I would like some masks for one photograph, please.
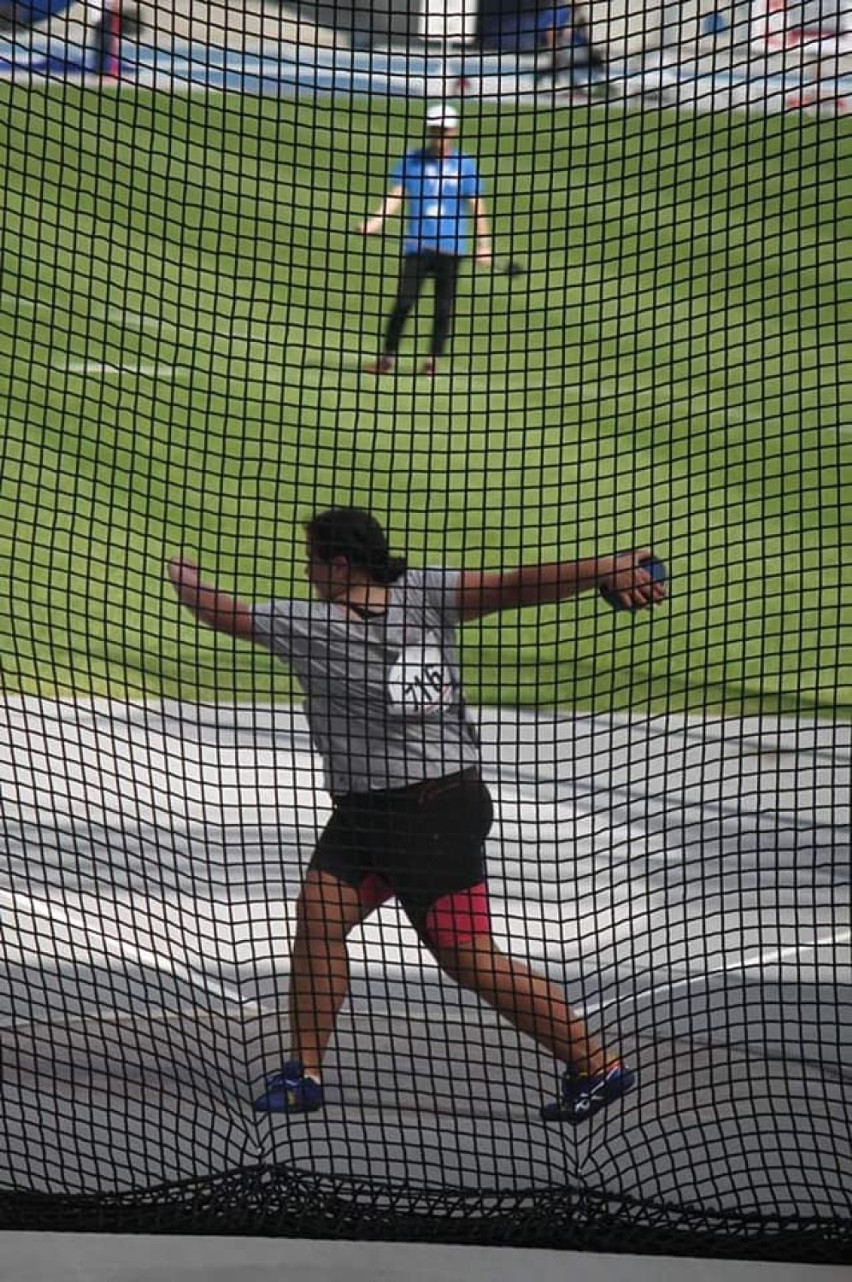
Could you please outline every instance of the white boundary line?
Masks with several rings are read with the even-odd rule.
[[[157,331],[166,330],[177,332],[179,327],[168,321],[138,313],[119,309],[109,309],[103,319],[107,321],[116,318],[124,322],[128,328],[149,329]]]
[[[156,378],[177,378],[193,375],[193,369],[189,366],[176,366],[161,364],[138,365],[126,364],[116,364],[93,361],[72,362],[64,366],[58,365],[51,366],[54,371],[78,376],[93,375],[105,377],[120,376],[127,374],[143,377]]]

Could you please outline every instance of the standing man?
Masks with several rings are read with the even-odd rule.
[[[396,302],[386,327],[383,349],[379,359],[367,367],[367,373],[381,374],[393,371],[404,325],[418,299],[426,277],[435,277],[435,307],[430,352],[420,371],[432,377],[449,340],[461,259],[470,252],[471,226],[473,222],[477,266],[491,267],[490,230],[475,160],[457,149],[459,119],[454,107],[439,104],[429,108],[426,116],[427,146],[410,150],[392,170],[390,189],[377,213],[359,225],[358,232],[365,236],[380,233],[386,220],[408,202],[402,265]]]

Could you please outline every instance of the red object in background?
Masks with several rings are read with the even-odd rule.
[[[104,16],[105,30],[105,53],[103,69],[103,75],[113,78],[118,78],[120,62],[121,12],[119,5],[109,6]]]

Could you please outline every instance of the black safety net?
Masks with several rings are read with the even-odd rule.
[[[0,329],[0,537],[6,584],[0,621],[0,1227],[365,1238],[836,1262],[852,1262],[852,932],[850,928],[850,436],[849,401],[850,151],[844,33],[727,4],[712,14],[630,6],[567,10],[293,6],[246,4],[0,6]]]

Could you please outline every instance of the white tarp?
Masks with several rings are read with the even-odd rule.
[[[1,711],[0,997],[3,1133],[0,1182],[58,1191],[138,1187],[265,1160],[288,1160],[314,1171],[426,1185],[514,1189],[572,1182],[646,1200],[795,1215],[848,1215],[852,1170],[852,932],[850,928],[850,728],[797,722],[481,713],[486,769],[498,812],[488,854],[496,933],[503,944],[564,982],[573,1002],[640,1070],[640,1088],[583,1135],[541,1128],[536,1109],[555,1089],[554,1064],[440,975],[392,904],[352,936],[352,989],[327,1066],[328,1110],[310,1122],[257,1121],[250,1098],[287,1050],[286,1001],[294,901],[319,827],[330,812],[301,716],[288,709],[6,699]]]

